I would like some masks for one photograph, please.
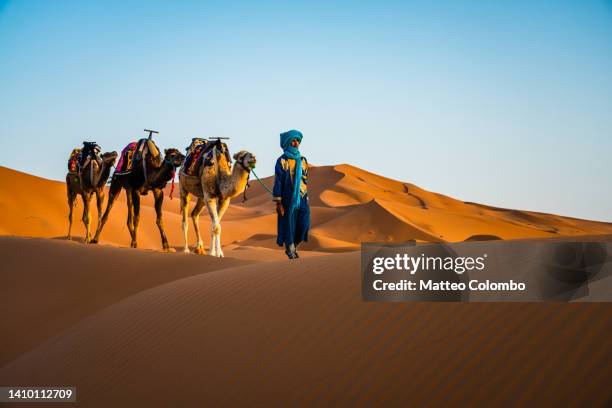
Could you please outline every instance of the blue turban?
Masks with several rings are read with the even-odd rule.
[[[285,151],[290,148],[292,148],[291,144],[292,140],[296,139],[301,143],[303,136],[301,132],[297,130],[290,130],[281,134],[280,135],[280,144],[281,148]],[[298,149],[294,148],[293,149],[297,150]]]
[[[300,207],[301,194],[300,190],[301,186],[302,172],[302,164],[301,155],[297,147],[291,146],[291,142],[296,139],[301,143],[303,136],[301,132],[297,130],[291,130],[280,134],[280,145],[284,152],[284,156],[290,159],[294,159],[296,163],[294,185],[293,193],[290,210],[294,210]]]

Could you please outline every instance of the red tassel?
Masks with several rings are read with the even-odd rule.
[[[170,200],[174,199],[173,198],[173,194],[175,186],[175,171],[173,171],[172,174],[172,179],[170,195]]]

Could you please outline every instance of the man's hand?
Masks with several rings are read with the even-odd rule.
[[[285,211],[283,206],[281,202],[277,202],[276,210],[278,215],[282,217],[284,217],[284,215]]]

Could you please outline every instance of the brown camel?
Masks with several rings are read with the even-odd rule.
[[[91,158],[79,172],[69,172],[66,176],[67,194],[69,210],[69,225],[67,237],[68,241],[72,239],[71,233],[73,217],[73,211],[76,200],[77,194],[81,195],[84,207],[82,219],[86,229],[85,241],[87,244],[90,240],[90,200],[95,193],[98,212],[98,227],[100,223],[102,212],[102,205],[104,198],[104,188],[110,174],[110,171],[116,160],[118,153],[113,151],[102,154],[99,162],[95,159]]]
[[[181,199],[182,227],[184,235],[184,252],[189,254],[188,239],[188,229],[187,214],[191,194],[198,198],[191,215],[197,238],[195,252],[201,254],[205,253],[199,227],[199,216],[206,205],[211,221],[211,239],[209,256],[224,257],[221,245],[221,220],[230,203],[230,199],[242,193],[247,186],[251,169],[255,167],[256,159],[254,155],[246,151],[241,151],[232,156],[236,162],[231,169],[228,157],[225,153],[227,148],[224,143],[216,142],[212,148],[212,163],[208,165],[202,165],[199,176],[189,176],[181,169],[179,176]]]
[[[131,248],[137,248],[137,233],[140,215],[140,196],[152,191],[155,201],[156,221],[160,232],[163,249],[167,251],[174,251],[169,246],[164,229],[162,217],[163,189],[174,176],[176,168],[181,166],[185,158],[176,148],[165,149],[165,158],[161,164],[155,164],[158,160],[149,153],[145,157],[144,161],[145,165],[134,164],[134,168],[128,174],[118,174],[117,170],[113,175],[109,191],[109,199],[103,216],[92,243],[97,243],[115,201],[122,189],[126,190],[128,213],[127,225],[131,236]]]

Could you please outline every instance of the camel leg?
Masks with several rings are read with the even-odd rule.
[[[214,257],[218,257],[217,251],[215,239],[216,239],[216,231],[218,231],[219,227],[217,209],[217,199],[213,198],[206,201],[206,205],[211,221],[211,229],[210,246],[210,250],[209,255]]]
[[[218,220],[219,226],[218,230],[216,234],[216,239],[217,255],[223,258],[224,254],[221,245],[221,221],[230,204],[230,198],[219,198]]]
[[[85,243],[89,243],[90,239],[90,202],[92,197],[92,193],[83,193],[82,196],[84,209],[83,207],[83,215],[82,219],[85,226],[86,233],[85,234]]]
[[[133,211],[134,215],[133,224],[133,231],[134,229],[133,238],[133,247],[136,248],[137,246],[137,236],[139,224],[140,214],[140,194],[136,191],[132,191]]]
[[[134,213],[133,192],[131,189],[126,189],[126,198],[128,210],[127,226],[130,233],[131,239],[131,243],[130,245],[132,248],[136,248],[136,243],[134,229]]]
[[[76,199],[76,193],[69,188],[71,187],[68,187],[67,194],[69,210],[69,214],[68,217],[69,221],[69,225],[67,237],[67,240],[71,240],[72,238],[71,232],[73,220],[73,211]]]
[[[182,219],[182,229],[184,237],[184,246],[183,253],[190,253],[188,242],[188,223],[187,219],[188,215],[187,212],[189,207],[190,195],[187,191],[181,190],[181,201],[180,203]]]
[[[162,241],[163,250],[169,252],[173,252],[174,250],[170,248],[164,228],[162,216],[163,194],[163,190],[159,189],[156,189],[153,191],[155,200],[156,222],[159,229]]]
[[[200,215],[203,211],[205,202],[202,198],[198,198],[198,200],[191,214],[192,221],[194,225],[194,229],[196,233],[197,238],[195,251],[199,254],[203,254],[205,253],[204,249],[204,245],[201,236],[199,225],[199,219]]]
[[[96,191],[96,200],[98,215],[96,231],[100,225],[102,216],[102,208],[105,196],[105,193],[103,189],[101,190]]]
[[[116,200],[121,190],[121,185],[117,184],[111,184],[109,195],[106,208],[103,216],[102,217],[101,221],[98,225],[94,238],[92,239],[90,243],[95,244],[99,242],[99,238],[103,229],[103,228],[107,221],[109,215],[114,203]]]

